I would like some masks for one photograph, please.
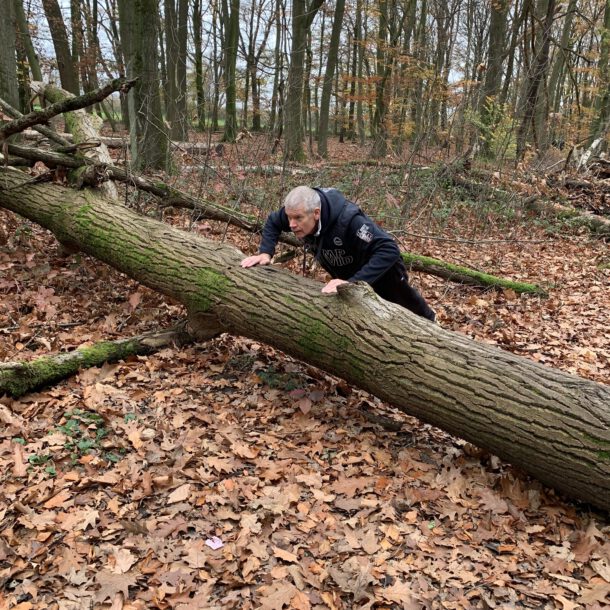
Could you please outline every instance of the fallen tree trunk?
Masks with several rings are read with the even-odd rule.
[[[0,363],[0,396],[4,393],[16,398],[42,387],[50,385],[77,373],[81,369],[100,366],[106,362],[115,362],[133,356],[151,354],[171,345],[184,345],[193,339],[182,325],[169,330],[146,333],[132,338],[98,343],[87,347],[82,347],[70,352],[40,358],[30,362],[16,362]]]
[[[593,213],[580,211],[574,208],[550,201],[542,200],[535,196],[533,196],[524,201],[524,207],[529,210],[550,214],[558,218],[587,227],[590,232],[602,238],[606,238],[610,237],[610,218],[593,214]]]
[[[522,293],[546,296],[547,292],[537,285],[509,280],[450,263],[438,259],[407,253],[402,253],[402,257],[408,269],[435,275],[445,279],[467,285],[490,288],[510,289],[518,293]]]
[[[544,366],[440,328],[398,306],[379,299],[368,286],[346,284],[335,297],[320,293],[320,284],[271,267],[244,269],[239,264],[242,254],[232,246],[216,243],[184,232],[101,199],[90,192],[78,192],[53,184],[24,184],[23,174],[16,169],[0,168],[0,205],[48,228],[63,242],[68,242],[152,288],[185,304],[190,314],[190,330],[208,336],[223,331],[254,338],[349,381],[410,414],[461,437],[524,469],[549,486],[610,511],[610,388]]]

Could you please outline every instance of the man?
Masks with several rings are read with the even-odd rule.
[[[270,214],[264,226],[259,254],[245,258],[241,264],[244,268],[270,264],[281,232],[290,230],[304,243],[305,249],[311,252],[333,279],[322,288],[323,293],[335,293],[339,285],[349,282],[363,281],[369,283],[376,293],[386,300],[396,303],[429,320],[435,321],[435,314],[417,290],[409,285],[406,271],[396,242],[353,203],[349,201],[336,189],[323,189],[298,186],[288,194],[281,209]]]

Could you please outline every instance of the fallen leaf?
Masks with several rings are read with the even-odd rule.
[[[298,558],[295,554],[285,550],[278,547],[273,547],[273,555],[285,561],[294,563],[298,562]]]
[[[169,494],[168,498],[167,503],[172,504],[185,501],[190,497],[191,489],[191,485],[187,483],[182,485]]]
[[[136,584],[137,574],[117,574],[107,571],[102,571],[97,573],[95,579],[101,586],[100,590],[96,593],[95,600],[99,602],[103,602],[107,599],[113,600],[116,593],[121,592],[126,600],[129,598],[129,587]]]
[[[114,566],[112,571],[118,574],[123,574],[129,571],[130,568],[136,563],[138,559],[130,550],[126,549],[119,549],[113,554],[114,560]]]
[[[27,465],[25,461],[23,450],[23,446],[19,443],[14,443],[13,452],[13,468],[12,472],[14,477],[22,477],[27,475]]]

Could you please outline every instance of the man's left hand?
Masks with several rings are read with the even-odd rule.
[[[347,281],[339,279],[333,279],[324,286],[321,291],[322,293],[331,294],[337,292],[337,286],[348,283]]]

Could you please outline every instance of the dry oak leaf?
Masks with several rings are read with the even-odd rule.
[[[274,556],[285,561],[293,563],[297,563],[298,559],[297,555],[288,551],[282,549],[278,547],[273,547],[273,552]]]
[[[330,567],[328,571],[331,576],[343,592],[353,594],[355,603],[363,600],[371,598],[371,594],[366,591],[375,579],[371,574],[371,565],[367,558],[352,556],[339,567]]]
[[[99,517],[99,512],[94,509],[82,509],[63,514],[59,513],[57,517],[57,521],[62,530],[66,531],[77,530],[86,530],[89,526],[94,527]]]
[[[214,469],[220,473],[230,473],[236,469],[237,465],[235,461],[231,459],[225,459],[217,458],[212,456],[212,457],[207,458],[207,465]]]
[[[248,459],[252,459],[256,458],[259,452],[254,448],[249,446],[244,443],[236,442],[231,445],[231,449],[237,456]]]
[[[206,546],[203,540],[199,539],[192,542],[188,543],[188,549],[185,560],[188,565],[193,568],[201,569],[205,567],[207,556]]]
[[[260,610],[280,610],[285,606],[290,606],[293,599],[298,591],[294,585],[285,581],[280,581],[267,586],[262,586],[257,590],[260,595],[261,604],[259,607]]]
[[[386,601],[396,603],[404,610],[418,610],[420,606],[413,597],[411,592],[410,585],[402,581],[396,581],[394,584],[387,588],[375,587],[375,594]]]
[[[180,502],[187,500],[190,496],[191,489],[191,485],[187,483],[182,485],[173,491],[169,496],[167,502],[168,504],[172,504]]]
[[[306,593],[302,591],[297,591],[297,592],[291,601],[291,608],[295,610],[310,610],[311,606],[311,603]]]
[[[100,590],[96,593],[95,600],[98,602],[104,602],[107,598],[114,599],[115,593],[122,592],[125,599],[129,599],[129,593],[128,588],[135,585],[137,576],[134,574],[117,574],[107,571],[102,571],[96,575],[96,580],[101,586]]]
[[[58,493],[50,498],[49,500],[44,503],[44,507],[48,509],[58,508],[63,506],[70,500],[72,496],[72,492],[67,489],[63,489]]]
[[[370,528],[366,533],[362,539],[361,544],[362,548],[366,553],[371,555],[376,553],[379,549],[379,545],[377,539],[374,528]]]
[[[18,477],[27,476],[27,465],[24,458],[23,449],[22,445],[18,443],[14,443],[13,454],[14,463],[13,464],[13,476]]]
[[[571,601],[564,597],[560,595],[553,595],[553,598],[562,604],[562,610],[577,610],[583,607],[579,603]]]
[[[114,565],[112,571],[118,574],[123,574],[129,571],[132,566],[138,561],[137,557],[127,549],[120,548],[116,551],[113,556],[114,560]]]
[[[606,599],[610,594],[610,583],[604,583],[600,585],[594,585],[587,589],[583,589],[582,595],[579,597],[578,601],[586,606],[596,603],[604,604],[608,602]]]

